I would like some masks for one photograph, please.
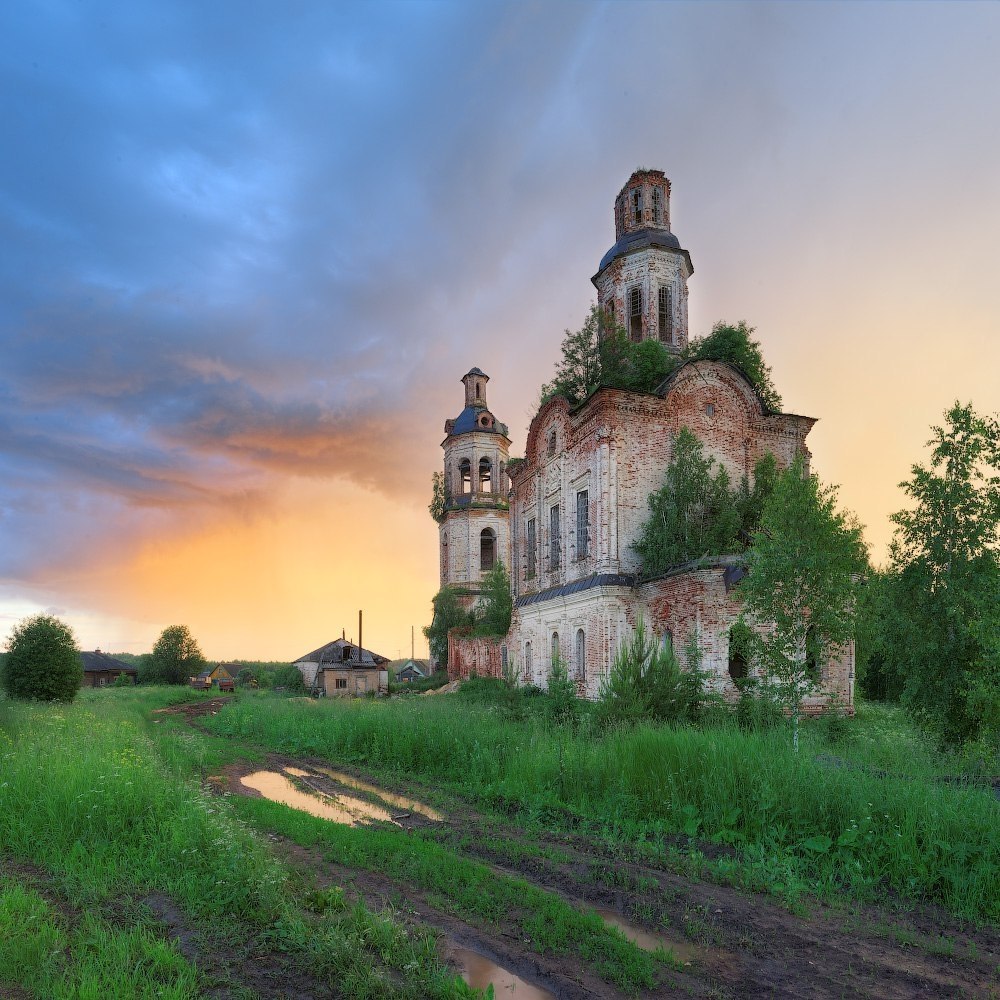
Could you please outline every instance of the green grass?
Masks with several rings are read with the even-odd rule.
[[[1000,804],[987,792],[818,764],[811,753],[792,754],[784,730],[750,735],[728,726],[705,731],[648,726],[603,735],[551,726],[536,717],[519,722],[486,705],[472,705],[459,698],[438,697],[387,701],[331,701],[310,705],[243,698],[209,722],[216,732],[291,753],[317,754],[335,762],[351,762],[402,777],[410,775],[474,797],[485,806],[553,823],[584,824],[614,837],[655,846],[669,833],[732,845],[736,859],[716,867],[718,873],[753,886],[792,895],[796,886],[813,883],[821,893],[846,892],[864,898],[883,898],[887,887],[904,899],[936,902],[967,918],[996,921],[1000,916]]]
[[[375,914],[362,907],[328,907],[318,914],[303,906],[299,884],[224,799],[204,793],[195,776],[237,755],[239,748],[147,715],[152,708],[191,697],[184,689],[135,689],[92,691],[68,707],[0,701],[0,856],[32,862],[46,871],[52,889],[83,919],[68,923],[33,888],[8,880],[0,886],[0,978],[26,985],[44,996],[144,996],[156,986],[162,996],[197,996],[193,969],[151,930],[87,913],[121,910],[154,890],[171,897],[193,925],[209,934],[221,924],[237,939],[247,936],[295,957],[305,969],[352,983],[352,995],[370,997],[470,995],[437,958],[433,936],[410,931],[386,914]],[[39,929],[37,935],[20,933],[26,925]]]
[[[603,978],[629,993],[654,985],[654,959],[613,928],[609,928],[595,912],[578,910],[555,895],[517,878],[509,877],[431,841],[393,829],[353,828],[325,821],[263,799],[241,798],[233,800],[239,812],[264,829],[277,831],[305,846],[322,845],[329,859],[347,867],[379,872],[402,884],[417,886],[436,900],[441,907],[467,921],[496,928],[513,919],[526,946],[541,953],[576,954]]]

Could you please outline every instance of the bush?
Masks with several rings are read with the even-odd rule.
[[[567,666],[562,657],[556,654],[553,659],[547,690],[549,714],[556,723],[574,723],[579,719],[580,707],[575,684],[569,676]]]
[[[276,688],[280,687],[292,692],[300,693],[305,691],[305,683],[303,675],[298,668],[291,664],[274,670],[273,679],[273,686]]]
[[[739,682],[740,697],[734,708],[733,717],[740,728],[749,732],[761,732],[784,724],[786,720],[783,708],[776,694],[754,677]]]
[[[197,644],[186,625],[176,625],[165,628],[154,645],[148,658],[144,657],[140,666],[139,680],[145,683],[174,684],[187,684],[191,676],[196,676],[206,668],[206,662]]]
[[[83,677],[82,663],[73,633],[69,626],[53,616],[37,615],[21,620],[11,632],[3,677],[3,687],[11,698],[71,702],[80,688]]]

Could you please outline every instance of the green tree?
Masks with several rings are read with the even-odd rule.
[[[430,625],[423,628],[423,633],[429,642],[431,656],[439,669],[446,669],[448,664],[448,631],[456,627],[467,627],[474,624],[474,616],[461,605],[458,594],[454,587],[444,586],[432,599],[432,621]]]
[[[444,474],[440,471],[435,471],[432,475],[432,497],[431,502],[428,507],[429,512],[434,520],[439,523],[443,521],[446,498],[445,493]]]
[[[643,575],[650,576],[663,572],[670,567],[704,556],[739,551],[740,514],[724,468],[713,469],[715,460],[705,454],[702,442],[687,428],[682,428],[674,443],[672,458],[667,470],[663,487],[648,498],[650,516],[641,528],[639,538],[634,547],[642,561]]]
[[[74,699],[83,679],[83,669],[78,648],[71,628],[59,619],[42,614],[23,619],[13,628],[9,641],[3,676],[3,687],[11,698],[69,702]]]
[[[754,661],[792,716],[793,748],[798,749],[799,718],[802,698],[817,685],[817,667],[825,657],[854,638],[857,580],[868,562],[860,526],[853,517],[836,510],[836,488],[822,486],[815,475],[806,475],[802,456],[779,475],[762,511],[761,525],[747,554],[748,574],[737,590],[747,619],[758,626],[749,633]]]
[[[154,645],[148,660],[140,666],[140,680],[144,683],[177,684],[186,684],[191,676],[195,676],[205,669],[206,662],[197,644],[186,625],[176,625],[165,628]]]
[[[896,528],[891,553],[890,596],[894,634],[888,644],[894,670],[905,679],[903,699],[913,713],[930,725],[947,745],[982,738],[1000,741],[1000,428],[996,419],[977,415],[970,404],[963,406],[956,402],[946,414],[946,425],[932,427],[930,464],[913,466],[911,480],[900,484],[914,506],[891,516]]]
[[[593,304],[580,330],[574,331],[566,330],[561,348],[561,360],[557,365],[553,381],[542,386],[542,403],[560,394],[573,405],[580,403],[601,384],[602,369],[599,346],[607,320],[606,313]]]
[[[580,713],[580,706],[574,681],[570,678],[566,661],[557,653],[553,658],[546,691],[549,710],[554,721],[558,723],[574,723],[578,721]]]
[[[769,452],[756,462],[752,482],[744,474],[735,500],[740,523],[739,538],[745,545],[749,544],[754,534],[759,530],[764,504],[773,491],[778,472],[775,456]]]
[[[505,636],[510,628],[513,605],[513,598],[510,578],[502,561],[497,559],[492,567],[483,578],[479,603],[474,612],[476,622],[475,631],[477,635]]]
[[[766,405],[774,411],[781,411],[782,400],[772,381],[771,368],[765,363],[759,342],[753,339],[754,329],[743,320],[735,325],[719,322],[714,325],[709,335],[691,340],[685,352],[685,358],[693,360],[719,360],[735,365],[747,376]]]

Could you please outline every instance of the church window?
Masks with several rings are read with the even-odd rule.
[[[495,563],[496,551],[496,536],[492,529],[487,528],[481,532],[480,543],[480,555],[481,571],[484,573],[492,569]]]
[[[461,484],[461,494],[471,494],[472,490],[471,463],[469,459],[462,459],[459,465]]]
[[[629,329],[630,337],[633,342],[639,342],[642,338],[642,296],[640,287],[633,287],[629,292]]]
[[[486,493],[492,492],[492,464],[489,459],[484,457],[479,461],[479,492]]]
[[[589,547],[589,491],[584,490],[577,493],[576,524],[577,559],[583,559],[588,555]]]
[[[632,192],[632,208],[633,222],[639,225],[642,221],[642,191],[635,188]]]
[[[707,403],[705,406],[705,412],[708,417],[713,417],[715,413],[715,408],[713,403]]]
[[[729,647],[728,670],[730,677],[735,681],[740,681],[746,679],[749,674],[749,668],[747,660],[743,652],[738,649],[734,649],[733,632],[731,629],[729,636]]]
[[[553,632],[551,638],[551,660],[553,667],[560,657],[559,640],[558,632]]]
[[[560,525],[560,509],[557,504],[550,509],[550,538],[549,542],[550,552],[550,565],[549,569],[553,572],[558,571],[561,552]]]
[[[526,641],[524,648],[525,674],[527,679],[531,680],[533,667],[532,660],[532,650],[531,641]]]
[[[659,340],[664,343],[673,343],[673,335],[672,295],[670,287],[661,286],[658,291],[658,326]]]
[[[549,434],[548,439],[548,456],[552,457],[556,454],[557,446],[557,437],[556,430],[552,429]]]
[[[661,637],[660,644],[660,648],[665,652],[673,650],[673,635],[671,630],[667,627],[664,631]]]
[[[533,517],[527,521],[526,528],[526,554],[527,558],[526,571],[526,579],[531,579],[535,577],[536,573],[536,522]]]
[[[805,641],[805,672],[808,679],[813,683],[820,683],[822,676],[818,655],[818,644],[815,628],[811,626],[807,629]]]
[[[654,224],[662,224],[662,193],[660,188],[653,188],[652,193],[652,202],[653,220]]]
[[[576,678],[579,680],[584,680],[586,675],[585,670],[585,633],[582,628],[577,631],[576,636],[575,660]]]
[[[442,540],[441,556],[442,576],[447,579],[449,568],[448,545],[448,539],[446,535]]]

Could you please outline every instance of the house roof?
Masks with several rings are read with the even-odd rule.
[[[369,667],[388,663],[389,659],[371,651],[357,646],[344,639],[337,639],[317,649],[298,658],[293,662],[314,662],[319,663],[324,667],[342,667],[346,664],[351,667]],[[343,655],[346,648],[347,658]]]
[[[113,671],[117,673],[125,673],[129,675],[137,675],[137,669],[126,662],[97,650],[90,652],[81,652],[80,656],[85,672]]]

